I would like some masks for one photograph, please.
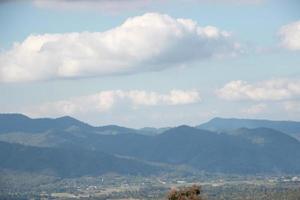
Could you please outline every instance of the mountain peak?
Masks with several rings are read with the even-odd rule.
[[[259,128],[267,128],[280,131],[296,138],[300,139],[300,122],[290,121],[276,121],[261,119],[249,119],[227,118],[220,118],[218,117],[211,120],[196,127],[196,128],[203,129],[220,132],[221,131],[227,131],[234,130],[242,128],[256,129]]]
[[[76,120],[76,119],[70,116],[66,115],[67,116],[64,116],[56,118],[56,119],[60,119],[71,120]]]
[[[57,121],[61,121],[63,123],[68,123],[83,124],[87,124],[79,120],[69,116],[64,116],[62,117],[56,118],[53,120]]]
[[[195,129],[193,127],[186,125],[181,125],[176,127],[178,129]]]
[[[1,119],[6,118],[10,118],[10,119],[12,118],[19,119],[17,118],[22,119],[31,119],[31,118],[23,114],[17,113],[0,113],[0,117]]]

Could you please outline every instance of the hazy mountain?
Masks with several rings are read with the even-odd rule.
[[[274,121],[268,120],[246,119],[237,119],[233,118],[229,119],[223,118],[214,118],[208,122],[197,126],[197,128],[209,130],[214,131],[228,131],[241,128],[258,128],[262,127],[274,129],[288,134],[299,139],[300,139],[300,122],[290,121]]]
[[[139,175],[148,175],[160,172],[162,169],[134,159],[122,158],[97,151],[90,151],[78,148],[70,148],[66,149],[62,148],[47,148],[24,146],[23,145],[0,142],[0,168],[5,169],[27,172],[32,172],[41,173],[63,177],[72,177],[88,175],[100,175],[106,173],[132,174]]]
[[[79,138],[85,138],[92,134],[113,135],[120,134],[133,133],[137,133],[137,130],[113,125],[95,127],[71,117],[67,116],[62,117],[53,119],[51,118],[41,118],[33,119],[21,114],[0,114],[0,141],[8,142],[13,143],[18,143],[26,145],[38,146],[43,147],[51,147],[66,143],[71,143]]]
[[[88,130],[92,128],[94,128],[93,127],[76,119],[67,116],[54,119],[49,118],[45,118],[33,119],[21,114],[0,114],[0,133],[15,132],[39,133],[51,130],[62,130],[70,128],[78,128]]]
[[[235,131],[230,134],[221,134],[204,130],[200,130],[189,126],[180,126],[169,130],[157,136],[147,136],[132,134],[127,134],[111,136],[101,136],[101,139],[94,139],[92,146],[99,150],[110,153],[130,156],[145,160],[171,164],[176,165],[187,165],[195,167],[196,169],[214,172],[253,174],[254,173],[289,173],[300,172],[300,142],[293,138],[281,132],[270,129],[263,128],[255,129],[240,129]]]
[[[239,128],[237,123],[228,128],[219,128],[217,132],[186,126],[170,128],[159,134],[142,134],[134,129],[115,126],[94,127],[69,117],[53,119],[31,119],[21,115],[8,115],[8,119],[1,121],[4,117],[0,118],[2,134],[0,134],[0,141],[30,145],[31,147],[12,144],[2,143],[1,155],[3,160],[2,168],[6,162],[11,167],[19,164],[18,159],[25,163],[22,159],[29,160],[26,169],[36,162],[41,162],[40,158],[46,157],[48,159],[37,165],[45,168],[33,168],[32,170],[43,170],[48,167],[59,174],[65,174],[57,168],[55,155],[59,154],[59,160],[62,170],[69,170],[71,174],[80,175],[88,173],[98,173],[93,168],[89,169],[89,165],[93,165],[93,160],[104,168],[101,172],[115,171],[120,172],[120,168],[113,167],[117,162],[119,167],[126,166],[128,173],[142,165],[134,160],[121,160],[117,155],[134,158],[140,160],[177,165],[187,165],[196,169],[213,172],[252,174],[259,173],[300,173],[300,142],[288,135],[279,131],[268,128]],[[72,167],[83,164],[82,171],[72,171]],[[23,124],[24,120],[31,123],[33,127]],[[206,124],[207,129],[214,129]],[[5,120],[11,125],[5,124]],[[66,121],[65,126],[62,121]]]
[[[144,144],[151,147],[145,150],[144,154],[141,152],[131,154],[144,159],[160,162],[166,162],[172,164],[186,164],[194,167],[200,170],[215,172],[236,173],[249,173],[300,172],[300,143],[295,139],[283,133],[269,129],[260,129],[248,130],[250,129],[239,130],[239,134],[227,135],[229,134],[219,134],[209,131],[201,130],[186,126],[182,126],[168,130],[162,134],[157,136],[151,141],[151,145]]]

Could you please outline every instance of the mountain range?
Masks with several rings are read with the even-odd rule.
[[[221,131],[230,131],[241,128],[250,128],[250,129],[263,127],[272,129],[277,130],[290,135],[296,138],[300,139],[300,122],[292,121],[275,121],[269,120],[247,119],[240,119],[232,118],[228,119],[224,118],[215,118],[207,122],[197,126],[197,128],[220,132]]]
[[[89,175],[93,176],[108,173],[149,175],[153,174],[164,173],[175,170],[177,166],[186,166],[195,170],[201,171],[236,174],[274,174],[287,173],[291,174],[300,173],[300,142],[296,138],[300,132],[300,122],[216,118],[204,124],[194,127],[184,125],[182,126],[157,129],[153,128],[134,129],[112,125],[95,127],[70,117],[33,119],[21,114],[0,114],[0,169],[44,173],[62,177],[73,177]]]

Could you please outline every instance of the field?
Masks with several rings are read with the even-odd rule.
[[[1,172],[1,199],[154,199],[165,199],[166,195],[171,188],[178,188],[193,185],[201,185],[202,189],[202,197],[208,200],[296,200],[300,199],[300,180],[299,176],[245,176],[214,174],[208,174],[204,173],[197,176],[189,177],[183,177],[178,175],[170,174],[162,176],[145,177],[135,176],[121,176],[114,174],[110,174],[98,177],[84,177],[73,179],[63,179],[54,177],[31,174],[24,174],[9,172]]]

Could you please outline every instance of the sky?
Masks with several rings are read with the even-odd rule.
[[[144,127],[158,127],[175,126],[183,124],[198,125],[215,117],[264,119],[300,121],[300,4],[298,0],[212,0],[66,0],[14,0],[0,2],[0,113],[22,113],[34,118],[43,117],[58,117],[68,115],[97,126],[111,124],[137,128]]]

